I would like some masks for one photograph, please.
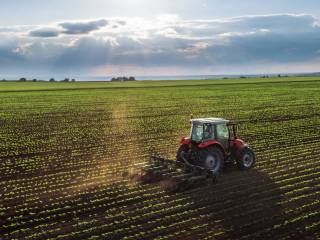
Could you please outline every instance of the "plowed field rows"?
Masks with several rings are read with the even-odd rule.
[[[318,239],[320,235],[320,78],[276,78],[272,79],[258,79],[119,83],[0,83],[0,239],[209,239]],[[191,113],[196,117],[222,117],[240,123],[239,135],[256,151],[257,159],[255,168],[248,171],[241,171],[233,167],[226,168],[216,183],[183,192],[170,193],[160,184],[139,184],[132,176],[140,171],[140,167],[147,163],[151,152],[174,158],[181,137],[189,134],[189,117]]]

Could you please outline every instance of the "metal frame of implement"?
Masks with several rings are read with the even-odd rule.
[[[191,175],[196,176],[202,176],[206,178],[212,178],[213,181],[217,180],[216,179],[217,175],[211,171],[200,166],[194,165],[186,161],[184,162],[176,162],[176,161],[164,158],[157,155],[152,155],[150,158],[151,162],[156,166],[162,166],[168,169],[172,169],[175,170],[178,168],[182,169],[187,173],[191,173]]]

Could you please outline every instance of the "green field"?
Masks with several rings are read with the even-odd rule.
[[[298,78],[242,79],[178,81],[147,81],[124,83],[43,83],[16,83],[0,82],[0,239],[258,239],[283,239],[304,238],[317,239],[320,235],[320,78]],[[256,152],[257,160],[255,168],[248,171],[241,171],[234,168],[226,169],[216,183],[179,193],[168,192],[161,184],[141,184],[131,177],[138,172],[141,164],[147,163],[151,151],[174,159],[181,137],[189,134],[189,118],[191,113],[196,117],[224,117],[240,124],[239,136],[249,143]]]

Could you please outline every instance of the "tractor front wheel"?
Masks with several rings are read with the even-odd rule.
[[[224,163],[223,154],[219,148],[212,146],[208,147],[208,148],[201,150],[200,155],[201,160],[203,167],[213,172],[213,174],[217,174],[222,170]]]
[[[253,167],[255,163],[255,155],[253,151],[249,148],[246,148],[242,150],[238,159],[237,160],[237,164],[238,168],[244,170],[249,169]]]

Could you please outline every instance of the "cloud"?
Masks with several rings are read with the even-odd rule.
[[[293,32],[305,32],[309,30],[314,30],[314,25],[317,21],[317,19],[311,15],[299,14],[296,15],[292,14],[283,14],[279,15],[271,15],[243,16],[230,18],[220,19],[204,20],[186,21],[176,25],[172,27],[178,34],[185,35],[193,36],[198,38],[203,37],[209,37],[214,35],[232,32],[249,32],[256,31],[260,29],[271,30],[273,32],[289,34]]]
[[[108,23],[108,21],[104,19],[99,20],[86,22],[68,22],[60,23],[59,25],[64,29],[63,32],[65,34],[71,34],[69,35],[78,34],[87,34],[93,31],[98,30],[102,27],[106,26]]]
[[[105,19],[57,23],[46,26],[0,27],[0,69],[6,69],[10,61],[10,66],[19,66],[22,61],[26,69],[29,65],[36,69],[41,65],[41,69],[54,69],[58,71],[89,71],[106,68],[110,70],[110,66],[135,66],[140,69],[144,67],[152,69],[156,67],[163,69],[209,69],[213,72],[223,69],[230,71],[237,69],[250,69],[263,71],[268,66],[288,66],[288,69],[294,69],[299,63],[309,69],[306,64],[317,61],[320,57],[320,33],[319,20],[313,16],[302,14],[281,14],[277,15],[242,16],[233,18],[201,20],[185,20],[173,15],[163,15],[154,19],[128,18]]]
[[[60,35],[61,31],[57,30],[59,29],[49,28],[42,28],[40,29],[34,30],[29,32],[29,35],[33,37],[44,37],[42,38],[56,37]]]
[[[48,27],[48,26],[29,31],[29,36],[34,37],[46,38],[57,37],[64,34],[67,35],[78,35],[80,34],[85,35],[97,30],[107,25],[108,25],[108,21],[104,19],[100,19],[102,20],[89,21],[85,22],[66,22],[60,23],[56,26],[54,26]],[[117,24],[123,25],[126,24],[122,21],[116,21]],[[4,28],[4,30],[8,31],[8,30]],[[0,31],[1,33],[1,29],[0,27]]]
[[[29,31],[31,27],[32,26],[24,25],[18,25],[16,26],[3,26],[1,27],[0,25],[0,33],[18,33],[26,31]]]
[[[87,67],[96,66],[109,61],[112,44],[111,41],[103,39],[96,39],[92,37],[84,37],[74,42],[72,46],[66,47],[62,53],[54,60],[54,66],[58,68],[68,68]]]
[[[10,65],[19,63],[19,64],[24,61],[24,57],[18,53],[15,49],[6,46],[4,47],[0,47],[0,64],[3,65],[9,66]]]

